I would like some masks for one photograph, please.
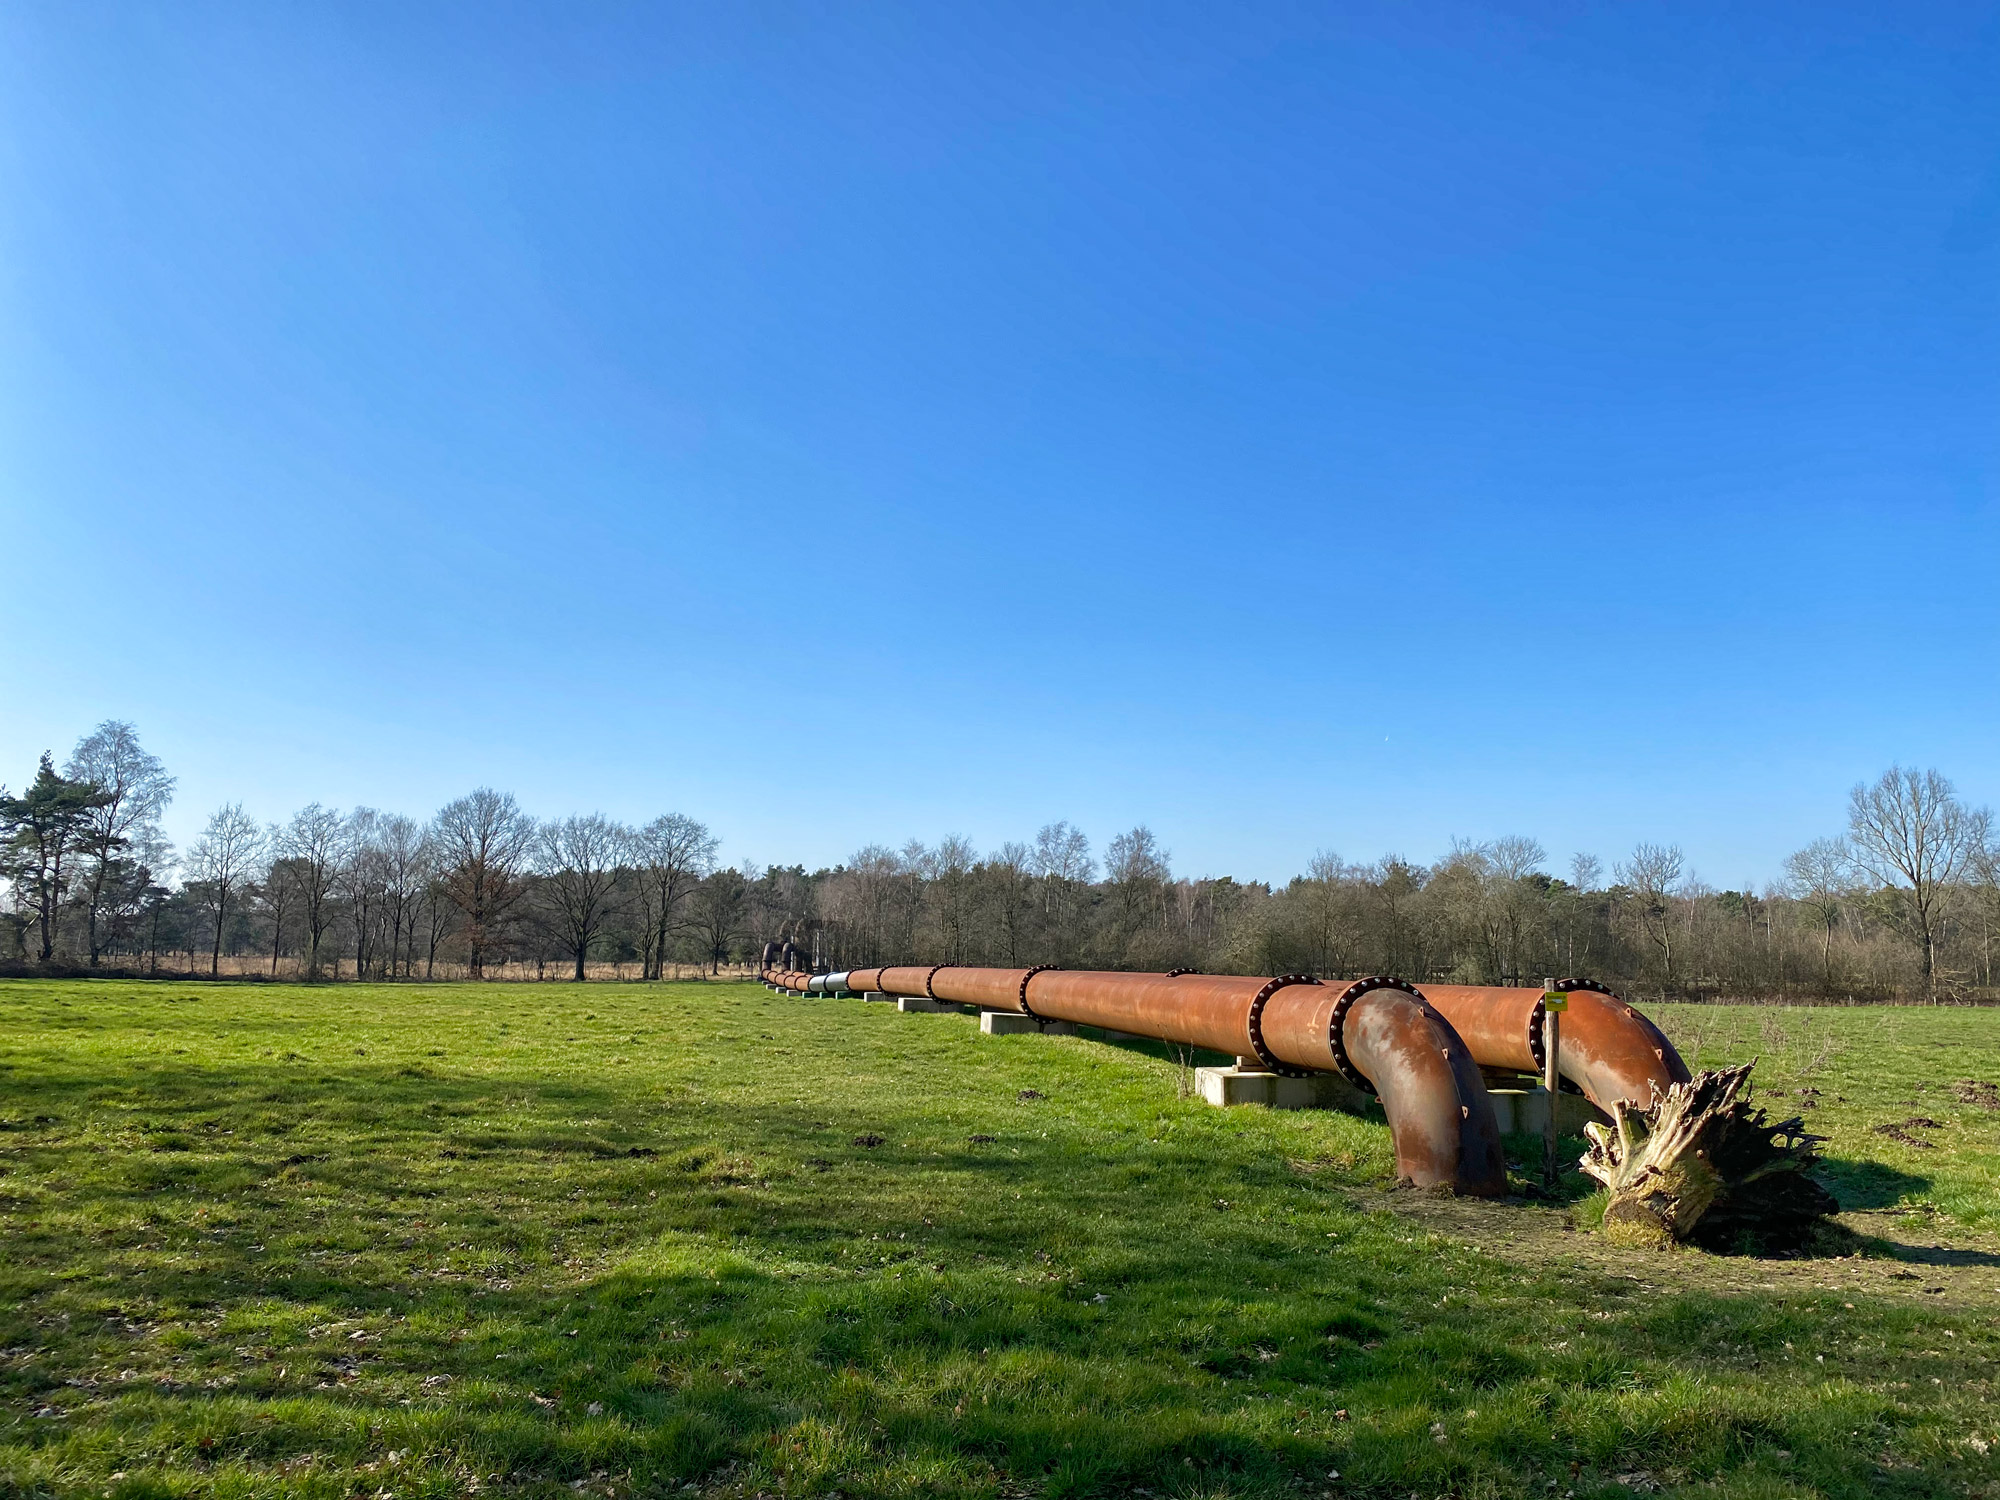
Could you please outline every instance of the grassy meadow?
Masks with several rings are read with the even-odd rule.
[[[1827,1178],[1854,1212],[1814,1261],[1612,1251],[1584,1229],[1588,1205],[1460,1204],[1387,1189],[1387,1128],[1343,1115],[1209,1109],[1162,1047],[1078,1038],[981,1038],[970,1018],[774,996],[752,984],[336,986],[0,981],[0,1496],[121,1496],[923,1496],[1743,1496],[2000,1496],[2000,1417],[1992,1403],[2000,1287],[2000,1104],[1970,1085],[2000,1081],[2000,1019],[1989,1012],[1664,1008],[1653,1013],[1705,1064],[1762,1054],[1759,1078],[1829,1138]]]

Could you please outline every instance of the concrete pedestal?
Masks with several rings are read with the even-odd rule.
[[[903,1012],[926,1013],[936,1013],[955,1012],[959,1009],[954,1003],[918,996],[904,996],[897,999],[898,1009]]]
[[[1076,1027],[1070,1023],[1055,1021],[1040,1022],[1034,1017],[1018,1013],[983,1011],[981,1015],[980,1029],[983,1034],[996,1036],[1031,1033],[1058,1035],[1075,1035]]]
[[[862,997],[865,1001],[874,1002],[889,1002],[898,998],[887,993],[878,991],[864,992]]]
[[[1296,1078],[1233,1066],[1197,1068],[1197,1084],[1205,1100],[1214,1106],[1255,1105],[1283,1109],[1337,1109],[1356,1114],[1366,1112],[1371,1097],[1337,1074],[1325,1073]]]
[[[1542,1134],[1548,1121],[1549,1095],[1545,1089],[1537,1088],[1531,1090],[1489,1089],[1501,1134]],[[1582,1096],[1564,1093],[1559,1096],[1557,1119],[1559,1134],[1580,1137],[1586,1123],[1605,1123],[1608,1119]]]

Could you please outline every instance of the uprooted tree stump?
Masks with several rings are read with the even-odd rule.
[[[1703,1072],[1672,1086],[1649,1109],[1614,1103],[1612,1126],[1587,1125],[1592,1147],[1579,1165],[1609,1191],[1603,1229],[1609,1238],[1626,1243],[1658,1245],[1690,1241],[1715,1249],[1798,1247],[1837,1205],[1829,1193],[1805,1174],[1817,1160],[1817,1138],[1796,1117],[1773,1124],[1741,1094],[1753,1064]]]

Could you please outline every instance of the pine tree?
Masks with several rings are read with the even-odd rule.
[[[21,796],[9,796],[0,788],[0,861],[4,861],[4,872],[25,895],[39,939],[39,960],[46,963],[54,956],[58,917],[70,877],[64,860],[80,847],[92,811],[107,806],[111,796],[94,782],[68,779],[56,773],[48,752],[43,753],[36,778]]]

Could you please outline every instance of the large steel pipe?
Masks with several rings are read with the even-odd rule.
[[[1407,986],[1376,980],[1282,988],[1271,997],[1262,1020],[1262,1037],[1269,1054],[1296,1067],[1337,1070],[1379,1095],[1393,1135],[1398,1177],[1419,1186],[1447,1185],[1458,1194],[1501,1197],[1506,1191],[1505,1163],[1497,1120],[1476,1061],[1448,1021]]]
[[[1614,995],[1584,981],[1564,980],[1557,986],[1570,996],[1559,1027],[1558,1071],[1607,1115],[1614,1101],[1647,1108],[1673,1084],[1687,1082],[1691,1073],[1669,1040],[1646,1017]],[[1539,1074],[1544,1067],[1542,990],[1538,988],[1426,985],[1420,991],[1462,1037],[1480,1066]]]
[[[935,998],[1163,1039],[1250,1059],[1276,1071],[1337,1071],[1381,1098],[1394,1137],[1398,1177],[1421,1187],[1444,1185],[1461,1194],[1496,1196],[1505,1193],[1505,1171],[1498,1128],[1477,1064],[1445,1019],[1409,988],[1385,979],[1323,985],[1302,975],[1271,978],[1207,975],[907,966],[882,969],[876,979],[884,993]]]

